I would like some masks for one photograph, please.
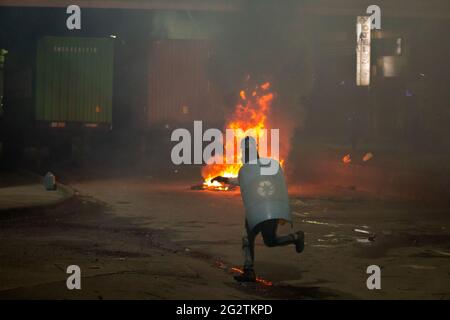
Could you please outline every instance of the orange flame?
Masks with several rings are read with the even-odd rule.
[[[266,286],[273,286],[273,283],[271,281],[258,277],[256,278],[256,282],[258,282]],[[231,270],[232,271],[243,274],[243,270],[239,268],[235,267],[232,267]]]
[[[348,164],[351,163],[351,158],[350,154],[345,155],[342,159],[342,161],[344,164]]]
[[[263,129],[266,129],[268,124],[267,121],[272,103],[275,97],[274,93],[269,91],[271,85],[268,81],[254,88],[250,89],[241,90],[239,94],[240,100],[236,106],[233,114],[229,117],[228,122],[225,127],[228,129],[234,129],[235,134],[235,138],[234,142],[226,141],[225,149],[232,148],[234,151],[234,161],[229,161],[235,164],[227,164],[226,157],[223,164],[211,164],[207,165],[202,168],[202,177],[205,179],[203,185],[205,189],[219,190],[224,191],[230,188],[216,181],[210,182],[214,177],[221,176],[231,178],[237,177],[242,163],[238,144],[251,130],[258,140],[264,135]]]

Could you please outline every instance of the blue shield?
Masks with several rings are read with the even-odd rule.
[[[281,166],[276,174],[272,175],[262,175],[261,172],[262,163],[259,159],[256,164],[244,164],[239,171],[239,182],[241,193],[245,208],[247,221],[250,231],[258,224],[264,221],[274,219],[281,219],[292,223],[292,218],[289,203],[289,199],[286,185]],[[267,161],[269,159],[262,159]],[[277,161],[272,159],[270,161]]]

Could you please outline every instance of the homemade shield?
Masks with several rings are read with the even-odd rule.
[[[292,222],[292,217],[290,211],[288,193],[281,166],[276,174],[272,175],[261,175],[261,168],[268,159],[260,159],[257,164],[244,164],[239,172],[239,182],[246,213],[246,218],[250,229],[252,229],[258,224],[264,221],[274,219],[281,219],[287,221]],[[270,161],[277,161],[272,159]]]

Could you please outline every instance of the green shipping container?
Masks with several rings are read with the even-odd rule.
[[[36,121],[63,122],[99,123],[108,124],[112,123],[112,98],[113,76],[113,40],[104,38],[59,37],[46,37],[39,40],[37,52],[36,89]]]

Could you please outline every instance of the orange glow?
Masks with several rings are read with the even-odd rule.
[[[261,85],[262,90],[263,89],[266,90],[270,88],[270,84],[271,83],[267,82]]]
[[[213,177],[212,178],[206,179],[203,184],[203,186],[205,189],[209,189],[219,191],[226,191],[230,188],[227,186],[225,186],[221,183],[217,181],[211,182],[213,181],[211,181]]]
[[[234,161],[229,161],[235,164],[228,164],[224,155],[224,164],[211,164],[207,165],[202,168],[202,176],[204,180],[203,186],[205,189],[226,191],[230,188],[218,182],[210,182],[214,177],[219,176],[234,178],[238,176],[238,172],[242,165],[241,155],[239,142],[251,131],[254,137],[258,140],[262,138],[264,134],[263,129],[267,129],[268,123],[268,117],[272,103],[275,97],[274,93],[268,91],[271,83],[267,82],[255,88],[245,90],[241,90],[239,95],[241,99],[236,106],[234,111],[229,118],[225,128],[235,130],[235,138],[233,142],[226,140],[225,147],[226,150],[230,149],[234,150]],[[252,92],[252,94],[247,94],[247,92]],[[283,161],[279,162],[283,165]]]
[[[262,278],[257,277],[256,280],[256,282],[260,283],[266,286],[271,286],[274,284],[271,281],[267,280],[266,280]],[[239,268],[235,267],[233,267],[232,266],[231,271],[236,272],[242,274],[243,274],[243,270]]]
[[[362,160],[365,162],[366,162],[373,158],[374,155],[370,152],[369,152],[365,154]]]
[[[344,164],[348,164],[351,163],[351,158],[350,154],[345,155],[342,159],[342,161]]]

